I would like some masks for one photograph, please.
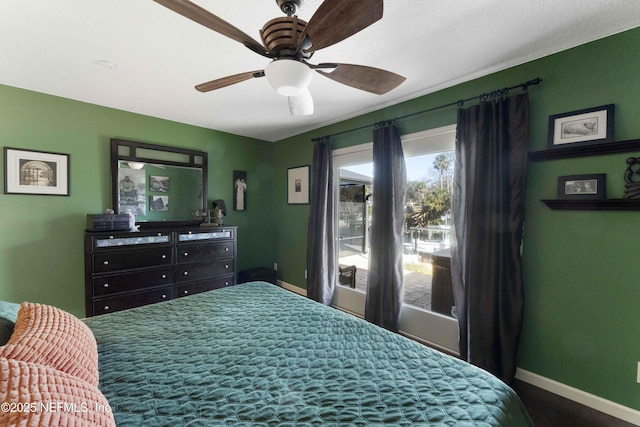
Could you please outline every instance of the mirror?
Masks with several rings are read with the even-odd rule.
[[[192,217],[192,211],[207,208],[207,153],[193,150],[115,139],[111,139],[111,205],[116,213],[132,212],[141,226],[175,225],[190,225],[202,222]]]

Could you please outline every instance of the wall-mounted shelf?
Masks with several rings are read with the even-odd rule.
[[[531,160],[538,161],[559,159],[609,154],[634,151],[640,151],[640,138],[633,140],[621,141],[589,145],[582,145],[578,143],[551,149],[529,152],[529,157]]]
[[[542,201],[550,208],[554,210],[640,210],[640,199],[543,199]]]
[[[540,161],[609,154],[636,151],[640,151],[640,139],[630,140],[588,145],[589,144],[572,144],[551,149],[529,152],[529,159],[536,161]],[[550,208],[554,210],[640,210],[640,199],[543,199],[542,201]]]

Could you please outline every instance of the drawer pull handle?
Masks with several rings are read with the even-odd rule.
[[[108,288],[109,286],[108,282],[107,284],[106,282],[103,286],[104,288]]]
[[[184,252],[184,255],[185,257],[188,256],[188,252]]]
[[[184,274],[184,276],[188,276],[188,271],[186,271],[182,274]]]
[[[103,264],[105,265],[109,265],[109,261],[104,261]]]
[[[228,269],[229,267],[229,265],[227,264],[225,264],[225,268]]]
[[[225,252],[228,252],[229,250],[229,248],[227,247],[225,247]]]
[[[229,284],[229,283],[227,280],[225,283],[225,286],[228,286]]]
[[[107,305],[108,306],[104,306],[104,310],[109,310],[109,306]]]
[[[191,235],[192,233],[193,232],[189,231],[188,234]]]
[[[166,274],[163,274],[162,277],[162,279],[165,279],[167,277]]]
[[[110,239],[114,239],[114,236],[110,235],[109,238]]]
[[[157,236],[162,236],[162,233],[157,233]]]
[[[162,257],[162,259],[166,259],[166,255],[163,254]]]
[[[183,293],[186,295],[187,293],[188,295],[188,290],[185,290]]]
[[[164,300],[166,298],[166,294],[163,294],[162,297]]]

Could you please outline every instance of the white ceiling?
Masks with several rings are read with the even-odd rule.
[[[185,18],[150,0],[1,0],[0,5],[0,83],[110,107],[270,141],[275,141],[419,96],[635,27],[640,26],[640,5],[634,0],[386,0],[383,19],[348,39],[315,53],[310,62],[340,62],[378,67],[403,75],[408,79],[395,90],[381,96],[348,87],[316,74],[309,88],[316,104],[313,116],[290,116],[286,97],[277,94],[263,77],[207,93],[200,93],[193,88],[197,84],[232,74],[263,69],[269,60],[252,52],[240,44]],[[283,15],[273,0],[194,0],[201,6],[260,41],[259,30],[266,21]],[[297,16],[308,21],[322,0],[304,0]],[[118,67],[110,71],[95,64],[101,60],[111,61]]]

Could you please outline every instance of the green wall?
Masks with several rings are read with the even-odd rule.
[[[65,153],[70,155],[70,197],[0,194],[0,300],[20,302],[27,300],[55,305],[79,316],[84,316],[84,264],[83,237],[87,213],[100,213],[110,206],[109,142],[111,137],[188,148],[207,152],[209,157],[208,200],[223,198],[229,207],[225,225],[238,225],[238,261],[240,269],[272,264],[274,259],[264,242],[273,242],[273,229],[264,225],[271,223],[272,179],[272,143],[47,95],[6,86],[0,86],[0,146]],[[242,212],[232,211],[233,170],[245,170],[248,175],[248,209]],[[4,160],[1,167],[4,176]]]
[[[640,411],[640,384],[636,383],[637,364],[640,359],[640,287],[637,283],[640,272],[636,237],[639,230],[640,212],[551,211],[539,199],[556,197],[557,176],[587,173],[607,173],[607,196],[621,198],[624,191],[623,174],[627,157],[640,153],[622,154],[529,163],[524,249],[526,304],[518,367]],[[290,167],[311,163],[313,148],[311,139],[386,120],[540,77],[543,83],[530,89],[530,151],[547,149],[548,115],[615,103],[615,140],[640,139],[640,29],[636,29],[497,73],[401,104],[278,142],[274,149],[274,215],[277,237],[276,258],[279,265],[279,278],[294,285],[305,288],[307,206],[286,206],[286,170]],[[400,120],[401,132],[405,134],[455,123],[455,107]],[[372,141],[372,132],[371,128],[337,136],[333,140],[334,149]]]

